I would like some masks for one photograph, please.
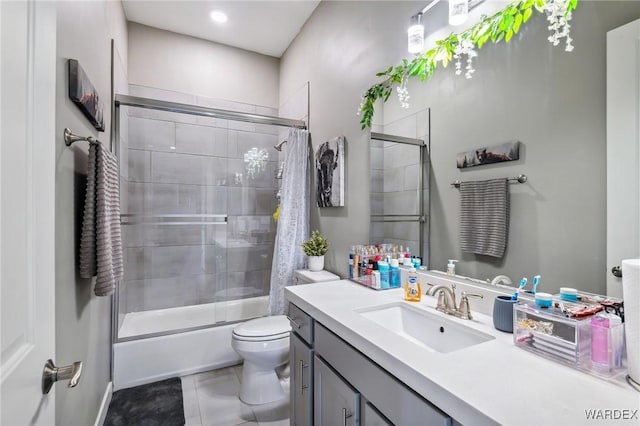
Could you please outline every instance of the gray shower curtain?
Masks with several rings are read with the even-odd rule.
[[[303,268],[305,259],[301,246],[302,242],[309,237],[309,181],[308,158],[308,131],[300,129],[290,129],[287,141],[284,169],[281,192],[280,210],[272,264],[270,287],[269,309],[270,315],[277,315],[284,314],[287,308],[284,296],[284,287],[292,283],[294,271]]]

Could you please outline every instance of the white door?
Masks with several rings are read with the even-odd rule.
[[[0,6],[0,310],[0,387],[1,401],[0,425],[51,425],[55,424],[53,392],[43,397],[41,386],[43,366],[47,359],[54,357],[55,314],[54,309],[54,265],[55,102],[56,8],[54,2],[36,1],[1,1]]]
[[[607,33],[607,226],[607,295],[618,297],[622,296],[622,280],[612,274],[611,269],[621,265],[621,259],[636,258],[640,256],[640,110],[640,19]]]

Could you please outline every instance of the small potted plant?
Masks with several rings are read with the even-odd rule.
[[[308,257],[308,269],[311,271],[321,271],[324,267],[324,256],[328,250],[328,241],[322,237],[318,230],[314,230],[312,234],[311,238],[301,244],[304,252]]]

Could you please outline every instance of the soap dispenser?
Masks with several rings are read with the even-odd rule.
[[[455,276],[455,262],[458,262],[458,260],[454,260],[450,259],[449,261],[448,259],[447,271],[447,275],[451,276]]]

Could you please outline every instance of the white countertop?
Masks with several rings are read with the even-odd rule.
[[[332,282],[286,287],[285,297],[425,398],[464,425],[498,424],[511,425],[581,425],[593,424],[640,425],[640,411],[631,419],[587,419],[585,410],[640,410],[640,395],[625,384],[609,382],[551,361],[516,347],[512,342],[512,334],[500,332],[494,328],[491,317],[474,312],[474,320],[462,320],[435,311],[436,298],[423,296],[420,303],[405,302],[494,336],[494,340],[449,353],[432,352],[374,323],[353,310],[403,301],[402,289],[375,291],[346,280]]]

